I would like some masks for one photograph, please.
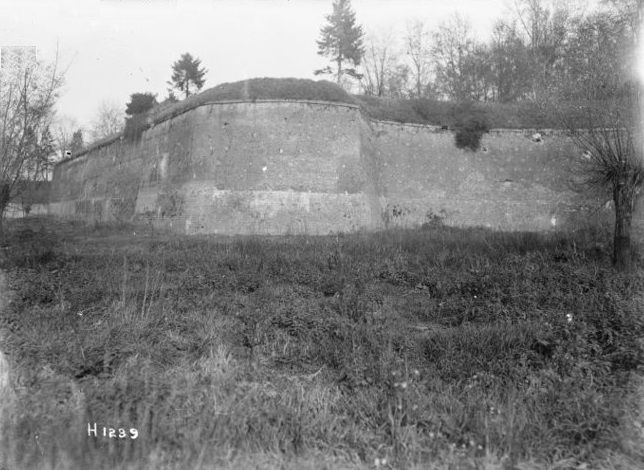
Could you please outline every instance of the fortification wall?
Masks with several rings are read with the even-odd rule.
[[[503,230],[547,230],[559,227],[571,227],[587,221],[606,221],[610,216],[609,211],[602,210],[606,195],[589,192],[574,175],[574,167],[581,157],[580,151],[559,131],[540,132],[542,140],[535,143],[531,138],[535,131],[494,130],[483,136],[481,150],[474,152],[455,147],[453,132],[425,126],[403,125],[392,123],[371,123],[372,142],[369,147],[380,167],[379,191],[386,200],[384,219],[388,224],[409,226],[441,220],[449,225],[468,226],[482,226]]]
[[[54,175],[52,212],[59,214],[101,220],[141,218],[188,233],[324,233],[377,228],[379,218],[372,216],[373,188],[363,170],[360,140],[360,113],[355,106],[310,102],[281,102],[268,101],[206,104],[158,124],[143,133],[140,140],[134,143],[120,139],[57,165]]]
[[[376,122],[365,119],[356,106],[304,101],[259,101],[205,104],[157,124],[143,132],[138,142],[116,139],[56,166],[50,206],[51,213],[94,220],[140,219],[184,233],[265,234],[305,233],[320,234],[439,222],[459,226],[483,226],[505,230],[550,230],[575,228],[585,224],[609,223],[613,210],[604,206],[610,195],[588,192],[575,177],[574,167],[582,155],[562,133],[542,131],[543,142],[532,142],[532,131],[492,131],[484,136],[480,152],[456,149],[452,132],[429,126]],[[641,206],[634,222],[640,233],[644,233],[644,219]]]

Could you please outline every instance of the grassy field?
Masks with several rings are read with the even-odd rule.
[[[0,450],[0,468],[150,468],[434,469],[644,468],[641,428],[637,427],[636,373],[642,366],[644,327],[644,276],[641,261],[635,274],[623,275],[613,272],[602,234],[544,235],[435,227],[422,230],[321,237],[179,237],[132,226],[92,227],[36,219],[10,222],[0,266],[8,275],[13,302],[2,314],[3,348],[13,365],[15,392],[4,395]],[[123,429],[124,438],[109,438],[109,428]],[[96,422],[97,436],[87,434]]]

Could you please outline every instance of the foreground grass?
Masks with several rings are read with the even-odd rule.
[[[641,468],[644,464],[641,448],[633,444],[634,373],[642,363],[644,277],[640,271],[628,276],[615,273],[593,237],[502,233],[444,228],[332,237],[243,238],[173,237],[131,227],[90,229],[40,220],[25,228],[23,222],[14,222],[2,266],[12,279],[13,303],[4,314],[5,336],[2,346],[14,364],[15,394],[5,397],[0,464],[8,468],[509,468]],[[86,436],[88,423],[139,432],[137,440]]]

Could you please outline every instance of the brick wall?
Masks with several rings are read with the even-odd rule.
[[[559,132],[542,131],[543,142],[532,142],[531,131],[494,130],[484,136],[481,150],[474,152],[456,149],[452,132],[426,126],[366,121],[355,106],[303,101],[259,101],[205,104],[145,130],[137,143],[118,138],[55,167],[50,212],[93,220],[142,219],[185,233],[260,233],[273,234],[296,233],[324,234],[339,231],[372,230],[390,226],[412,226],[437,222],[463,226],[477,225],[506,230],[566,230],[590,223],[609,223],[613,210],[604,206],[610,195],[588,192],[573,171],[582,154]],[[635,224],[640,235],[644,228],[641,206]]]

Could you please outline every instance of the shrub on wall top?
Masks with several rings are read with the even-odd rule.
[[[483,134],[489,132],[489,125],[487,117],[485,113],[479,109],[475,108],[471,103],[465,103],[458,106],[455,110],[455,126],[456,130],[455,137],[455,144],[457,148],[477,151],[480,147],[481,139]]]
[[[483,119],[475,117],[471,117],[462,122],[458,123],[457,126],[455,136],[455,143],[458,149],[468,149],[476,152],[480,147],[481,139],[484,133],[488,133],[489,129],[487,122]]]

